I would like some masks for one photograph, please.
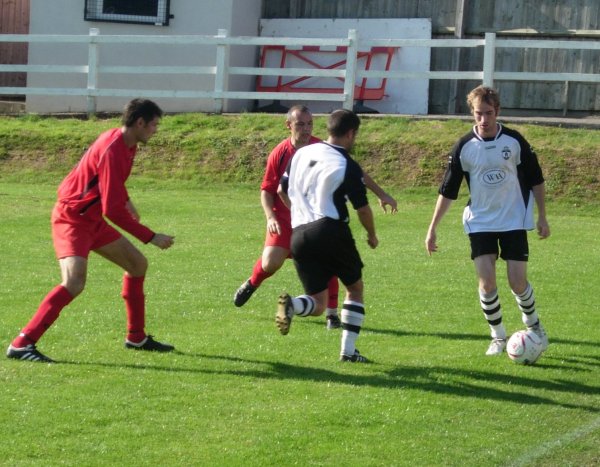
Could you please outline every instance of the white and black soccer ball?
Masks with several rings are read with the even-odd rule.
[[[532,331],[528,330],[521,330],[514,333],[510,338],[507,343],[506,351],[509,358],[516,363],[528,365],[535,363],[539,358],[543,351],[543,345],[539,336]]]

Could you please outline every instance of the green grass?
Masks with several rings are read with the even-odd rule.
[[[424,251],[424,238],[435,200],[435,190],[429,187],[392,192],[400,199],[400,212],[395,216],[375,214],[381,247],[370,251],[356,219],[351,222],[363,257],[367,316],[357,346],[375,363],[362,365],[339,364],[339,331],[326,331],[323,318],[295,318],[289,336],[279,336],[274,323],[276,296],[284,290],[297,294],[302,291],[291,262],[262,286],[243,309],[236,309],[231,302],[234,290],[247,278],[262,247],[264,228],[257,187],[246,185],[197,184],[186,180],[165,181],[133,176],[128,188],[145,222],[159,231],[176,235],[176,246],[166,251],[140,246],[151,262],[146,284],[148,330],[180,349],[175,355],[153,355],[123,349],[124,318],[119,269],[92,255],[87,287],[40,341],[39,348],[62,363],[53,366],[0,359],[0,465],[46,465],[353,465],[583,466],[600,464],[599,310],[595,284],[600,266],[600,213],[597,208],[574,209],[570,202],[550,202],[547,208],[553,236],[543,242],[531,237],[530,279],[536,290],[538,309],[553,343],[535,366],[517,366],[504,357],[486,358],[487,328],[478,305],[475,275],[460,222],[462,199],[453,206],[438,231],[440,252],[430,259]],[[8,182],[4,172],[0,190],[0,237],[5,245],[0,256],[0,341],[6,345],[32,315],[44,294],[60,280],[50,238],[49,217],[59,177],[35,184]],[[500,292],[509,333],[522,327],[515,304],[506,286],[504,264],[499,264]]]
[[[147,146],[141,148],[136,159],[135,174],[160,179],[173,179],[194,184],[219,183],[250,183],[256,186],[262,177],[266,156],[273,147],[289,134],[282,115],[265,114],[214,115],[196,114],[169,115],[162,119],[160,130]],[[447,155],[458,137],[470,130],[472,123],[460,120],[414,120],[391,116],[363,116],[360,134],[353,152],[356,158],[375,180],[398,189],[427,188],[438,184],[447,161]],[[0,181],[28,181],[36,183],[62,177],[78,160],[86,148],[102,130],[119,125],[118,119],[79,120],[74,118],[44,118],[30,115],[19,117],[0,117]],[[591,203],[600,206],[600,178],[596,163],[600,157],[600,129],[571,129],[530,125],[510,124],[527,138],[537,151],[546,177],[546,185],[549,197],[566,200],[577,206]],[[314,135],[325,136],[325,116],[319,114],[315,119]]]

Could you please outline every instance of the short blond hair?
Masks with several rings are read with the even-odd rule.
[[[471,111],[473,111],[475,101],[479,100],[488,104],[494,107],[497,112],[500,107],[500,97],[498,91],[490,87],[480,85],[474,89],[468,94],[467,98],[467,102]]]

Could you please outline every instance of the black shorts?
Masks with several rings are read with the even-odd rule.
[[[332,276],[337,276],[344,285],[350,285],[361,279],[363,264],[356,246],[350,229],[347,223],[329,218],[324,218],[293,229],[291,241],[291,250],[297,272],[307,294],[315,294],[327,289],[328,283]]]
[[[526,230],[513,230],[515,231],[497,232],[482,232],[469,234],[471,249],[471,259],[487,254],[492,254],[499,255],[503,260],[528,261],[529,252],[527,234]]]

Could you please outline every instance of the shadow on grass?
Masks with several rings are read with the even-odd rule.
[[[481,334],[464,333],[432,332],[408,331],[400,329],[380,329],[367,326],[362,326],[362,332],[382,335],[387,335],[395,337],[430,337],[448,340],[461,340],[484,341],[489,341],[490,337],[482,332]],[[550,340],[551,344],[561,344],[579,346],[583,346],[600,347],[600,341],[586,341],[560,338],[550,335]],[[318,318],[314,320],[308,320],[302,323],[314,326],[325,327],[324,321],[317,321]],[[600,361],[600,356],[590,356],[587,358],[594,358]],[[274,321],[272,320],[265,320],[266,321]]]
[[[175,351],[175,355],[222,362],[226,368],[222,369],[149,364],[124,364],[116,363],[63,361],[59,363],[146,371],[151,370],[170,373],[220,375],[269,380],[288,380],[321,383],[325,382],[359,387],[364,386],[387,389],[408,390],[416,390],[450,396],[534,405],[549,405],[572,409],[581,409],[595,413],[600,412],[598,405],[586,405],[567,402],[576,395],[595,396],[600,395],[600,386],[587,385],[571,381],[502,374],[489,371],[476,371],[438,366],[426,367],[415,367],[399,365],[391,370],[376,374],[361,375],[344,373],[344,369],[351,365],[353,370],[359,368],[370,369],[377,368],[377,362],[365,365],[354,365],[340,362],[340,371],[289,364],[282,362],[273,362],[237,357]],[[528,393],[533,390],[548,391],[564,395],[564,400],[550,398]],[[262,368],[247,369],[248,363]],[[536,364],[536,367],[547,367],[554,368],[554,366]],[[244,369],[235,369],[238,364],[244,365]],[[517,390],[522,386],[525,390]]]

